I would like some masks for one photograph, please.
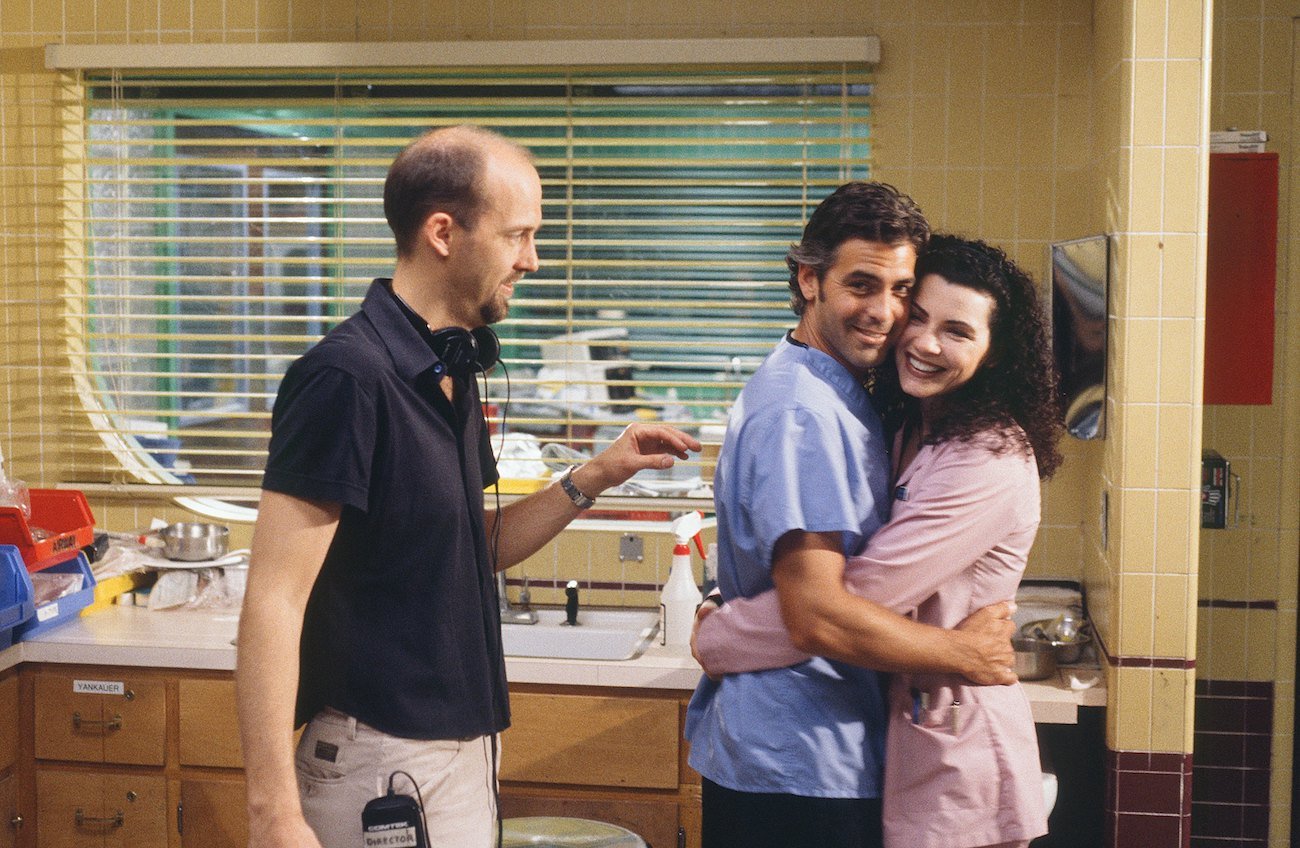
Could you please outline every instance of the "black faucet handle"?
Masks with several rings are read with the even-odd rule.
[[[577,619],[579,605],[578,590],[578,584],[576,580],[570,580],[567,584],[565,589],[566,599],[565,607],[566,611],[566,623],[576,627],[579,623]]]

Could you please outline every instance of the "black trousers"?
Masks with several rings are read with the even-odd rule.
[[[737,792],[703,778],[702,848],[882,848],[880,799],[844,799],[804,797],[781,794]]]

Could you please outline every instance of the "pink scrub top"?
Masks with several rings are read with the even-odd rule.
[[[979,439],[923,446],[896,483],[890,520],[869,541],[864,551],[846,562],[845,581],[848,590],[929,624],[949,629],[980,608],[1014,596],[1040,521],[1040,489],[1035,460],[1014,447],[998,455]],[[896,674],[891,678],[883,798],[885,844],[894,848],[966,848],[1033,839],[1047,831],[1036,733],[1027,697],[1020,686],[971,686],[955,675]],[[749,599],[733,599],[701,624],[696,646],[710,671],[726,674],[790,665],[809,658],[793,646],[783,624],[774,590]]]

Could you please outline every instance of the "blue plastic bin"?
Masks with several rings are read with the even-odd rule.
[[[11,647],[15,628],[31,619],[34,614],[33,588],[20,552],[15,545],[0,545],[0,650]]]
[[[88,560],[84,553],[78,552],[75,558],[43,569],[37,574],[72,573],[81,573],[84,577],[82,589],[51,602],[37,606],[33,616],[15,629],[14,641],[22,641],[44,633],[68,621],[75,620],[83,609],[93,601],[96,582]]]

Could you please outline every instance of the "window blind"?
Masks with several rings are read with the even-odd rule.
[[[749,375],[792,321],[783,256],[814,206],[840,182],[869,176],[871,81],[866,66],[665,68],[239,71],[80,71],[68,78],[71,101],[65,120],[65,254],[69,288],[67,330],[79,400],[66,419],[74,435],[109,448],[79,455],[76,473],[87,480],[255,490],[261,476],[275,391],[287,365],[357,308],[372,278],[390,274],[395,253],[382,211],[382,184],[393,155],[416,135],[432,127],[470,122],[497,130],[533,150],[542,180],[544,225],[539,240],[540,269],[517,286],[501,335],[504,359],[483,385],[506,474],[528,476],[531,443],[582,452],[597,450],[631,420],[666,420],[716,442],[729,405]],[[690,464],[674,475],[699,474]]]

